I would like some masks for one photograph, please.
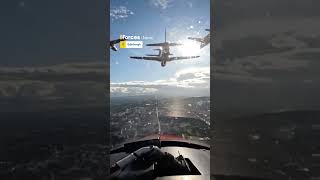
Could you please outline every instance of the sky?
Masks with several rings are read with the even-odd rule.
[[[175,56],[201,55],[199,59],[190,59],[173,62],[168,62],[165,67],[161,67],[160,62],[129,59],[129,56],[143,56],[146,54],[155,54],[152,48],[146,47],[139,49],[120,49],[116,52],[110,50],[110,67],[111,95],[116,96],[145,95],[151,94],[191,96],[208,96],[210,83],[210,46],[200,49],[200,44],[186,38],[188,37],[204,37],[208,32],[204,30],[210,28],[210,0],[185,0],[181,1],[165,0],[139,0],[133,1],[115,0],[111,0],[110,5],[110,36],[111,40],[119,38],[119,34],[153,37],[149,40],[144,40],[144,44],[151,43],[157,43],[164,42],[166,28],[167,32],[167,40],[171,42],[178,42],[186,44],[180,47],[173,47],[170,49]]]

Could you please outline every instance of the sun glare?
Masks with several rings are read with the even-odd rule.
[[[184,40],[186,41],[182,41],[183,46],[179,46],[178,50],[180,51],[178,52],[182,54],[180,55],[187,56],[191,56],[198,55],[200,51],[200,46],[197,42],[190,40]]]

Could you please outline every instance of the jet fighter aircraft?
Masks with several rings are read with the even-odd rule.
[[[200,49],[204,47],[210,43],[210,33],[210,29],[206,29],[206,31],[209,31],[209,34],[207,35],[203,38],[188,37],[188,39],[197,41],[201,43],[200,45]]]
[[[197,58],[201,56],[184,56],[174,57],[170,57],[170,55],[174,55],[170,53],[170,46],[178,46],[183,45],[178,43],[173,43],[167,42],[166,35],[166,30],[165,33],[165,42],[162,43],[148,44],[145,46],[160,46],[160,49],[153,49],[159,51],[159,54],[155,54],[144,56],[145,57],[132,56],[129,58],[135,59],[139,59],[156,61],[161,62],[161,66],[163,67],[167,64],[165,63],[176,60],[189,59]]]

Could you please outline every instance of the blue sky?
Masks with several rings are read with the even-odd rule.
[[[203,95],[208,94],[208,90],[201,89],[198,94],[195,87],[185,83],[193,80],[199,80],[209,86],[207,79],[208,72],[210,65],[210,51],[208,46],[200,50],[198,43],[187,39],[188,36],[197,37],[204,37],[208,32],[204,30],[210,27],[210,0],[183,0],[179,1],[167,0],[137,0],[133,1],[115,0],[111,0],[110,5],[110,15],[111,29],[110,34],[111,40],[119,38],[119,34],[132,35],[136,35],[152,37],[152,40],[144,40],[144,44],[153,43],[164,42],[164,37],[165,27],[167,30],[167,40],[173,42],[180,42],[186,44],[186,46],[180,47],[172,47],[171,50],[174,56],[200,55],[201,57],[197,59],[190,59],[167,63],[167,67],[161,67],[159,62],[129,59],[129,56],[143,56],[146,54],[156,54],[149,46],[142,49],[120,49],[116,52],[110,51],[110,77],[112,84],[112,92],[117,92],[126,88],[124,95],[129,95],[133,92],[136,93],[148,93],[148,88],[152,93],[161,91],[160,85],[163,93],[163,86],[170,86],[171,90],[177,90],[182,88],[186,90],[192,88],[192,93],[189,95]],[[192,79],[182,79],[178,80],[179,76],[186,75]],[[131,84],[129,87],[123,84]],[[114,87],[121,85],[118,89]],[[136,89],[131,92],[132,88]],[[198,73],[198,76],[193,74]]]

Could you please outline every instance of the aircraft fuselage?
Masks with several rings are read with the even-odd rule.
[[[161,66],[164,67],[165,67],[166,63],[169,59],[169,55],[171,55],[170,52],[170,47],[168,43],[166,42],[164,46],[163,45],[162,50],[160,56],[162,60],[161,62]]]

